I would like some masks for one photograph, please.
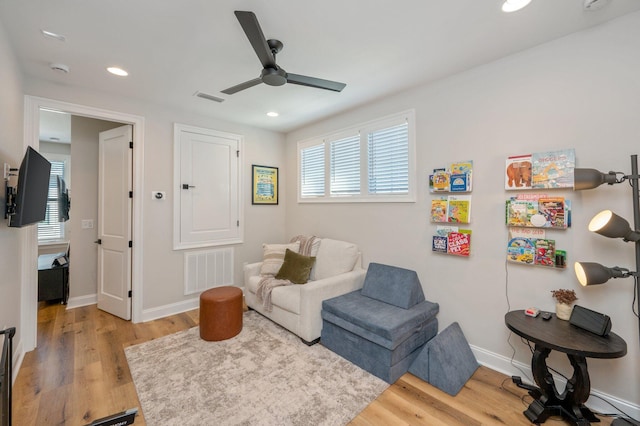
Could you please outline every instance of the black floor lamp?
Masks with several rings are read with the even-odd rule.
[[[593,169],[575,169],[574,178],[574,190],[590,189],[595,188],[605,183],[611,185],[624,182],[628,180],[632,190],[632,199],[634,218],[634,225],[633,230],[628,221],[609,210],[604,210],[596,215],[589,224],[589,230],[610,238],[621,238],[627,242],[633,242],[635,246],[635,271],[619,267],[606,267],[600,264],[591,262],[576,262],[574,266],[576,275],[580,283],[584,286],[602,284],[613,278],[619,278],[634,277],[634,288],[635,314],[639,319],[639,334],[640,332],[640,290],[639,286],[640,258],[640,193],[637,155],[631,155],[631,175],[626,175],[620,172],[610,172],[606,174]],[[636,420],[618,418],[612,422],[612,426],[626,426],[631,425],[640,426]]]

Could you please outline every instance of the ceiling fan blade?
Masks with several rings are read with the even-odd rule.
[[[337,92],[341,92],[347,84],[338,82],[316,78],[302,75],[287,73],[287,83],[295,84],[300,85],[334,91]]]
[[[276,66],[274,57],[269,47],[256,17],[254,13],[249,11],[234,11],[236,16],[245,33],[258,57],[264,68],[275,68]]]
[[[258,78],[251,80],[226,89],[221,91],[221,92],[225,94],[230,95],[257,85],[261,83],[263,83],[262,82],[261,78]]]

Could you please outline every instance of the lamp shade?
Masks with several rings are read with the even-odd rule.
[[[611,210],[604,210],[593,217],[588,226],[589,231],[595,232],[601,235],[611,238],[622,238],[626,241],[636,241],[640,240],[640,233],[632,230],[628,221],[612,212]]]
[[[582,190],[595,188],[605,183],[610,184],[617,183],[617,177],[615,173],[611,173],[605,174],[595,169],[587,168],[574,168],[574,190]]]
[[[574,267],[575,273],[578,280],[582,286],[602,284],[613,278],[622,278],[630,276],[629,271],[618,267],[609,268],[597,263],[591,262],[575,262]]]

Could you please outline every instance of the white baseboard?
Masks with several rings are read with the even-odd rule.
[[[511,359],[507,357],[470,345],[473,353],[480,364],[509,376],[521,376],[523,383],[533,384],[533,375],[531,370],[531,366]],[[633,418],[640,418],[640,405],[634,404],[633,403],[591,388],[591,396],[585,405],[595,412],[602,413],[616,413],[616,411],[610,404]],[[559,390],[564,389],[566,382],[564,378],[554,375],[554,379]]]
[[[67,303],[67,310],[84,306],[92,305],[93,304],[97,304],[97,294],[88,295],[70,298]]]
[[[21,340],[14,346],[13,350],[14,352],[12,362],[12,385],[16,379],[25,355],[24,348]]]
[[[154,308],[145,310],[142,313],[142,322],[146,322],[176,314],[199,308],[199,294],[197,297],[184,301]]]

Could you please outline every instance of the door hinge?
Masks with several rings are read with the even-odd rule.
[[[131,298],[132,296],[132,290],[129,290],[128,293],[128,297]]]
[[[130,240],[128,243],[128,247],[130,247],[131,249],[132,245],[132,241]]]
[[[238,219],[237,221],[237,227],[241,226],[240,225],[240,221]]]
[[[133,198],[133,191],[129,191],[129,198]]]
[[[133,141],[130,141],[129,145],[130,149],[133,149]]]
[[[239,155],[240,151],[238,150],[236,151],[237,157],[238,159],[239,157]]]

